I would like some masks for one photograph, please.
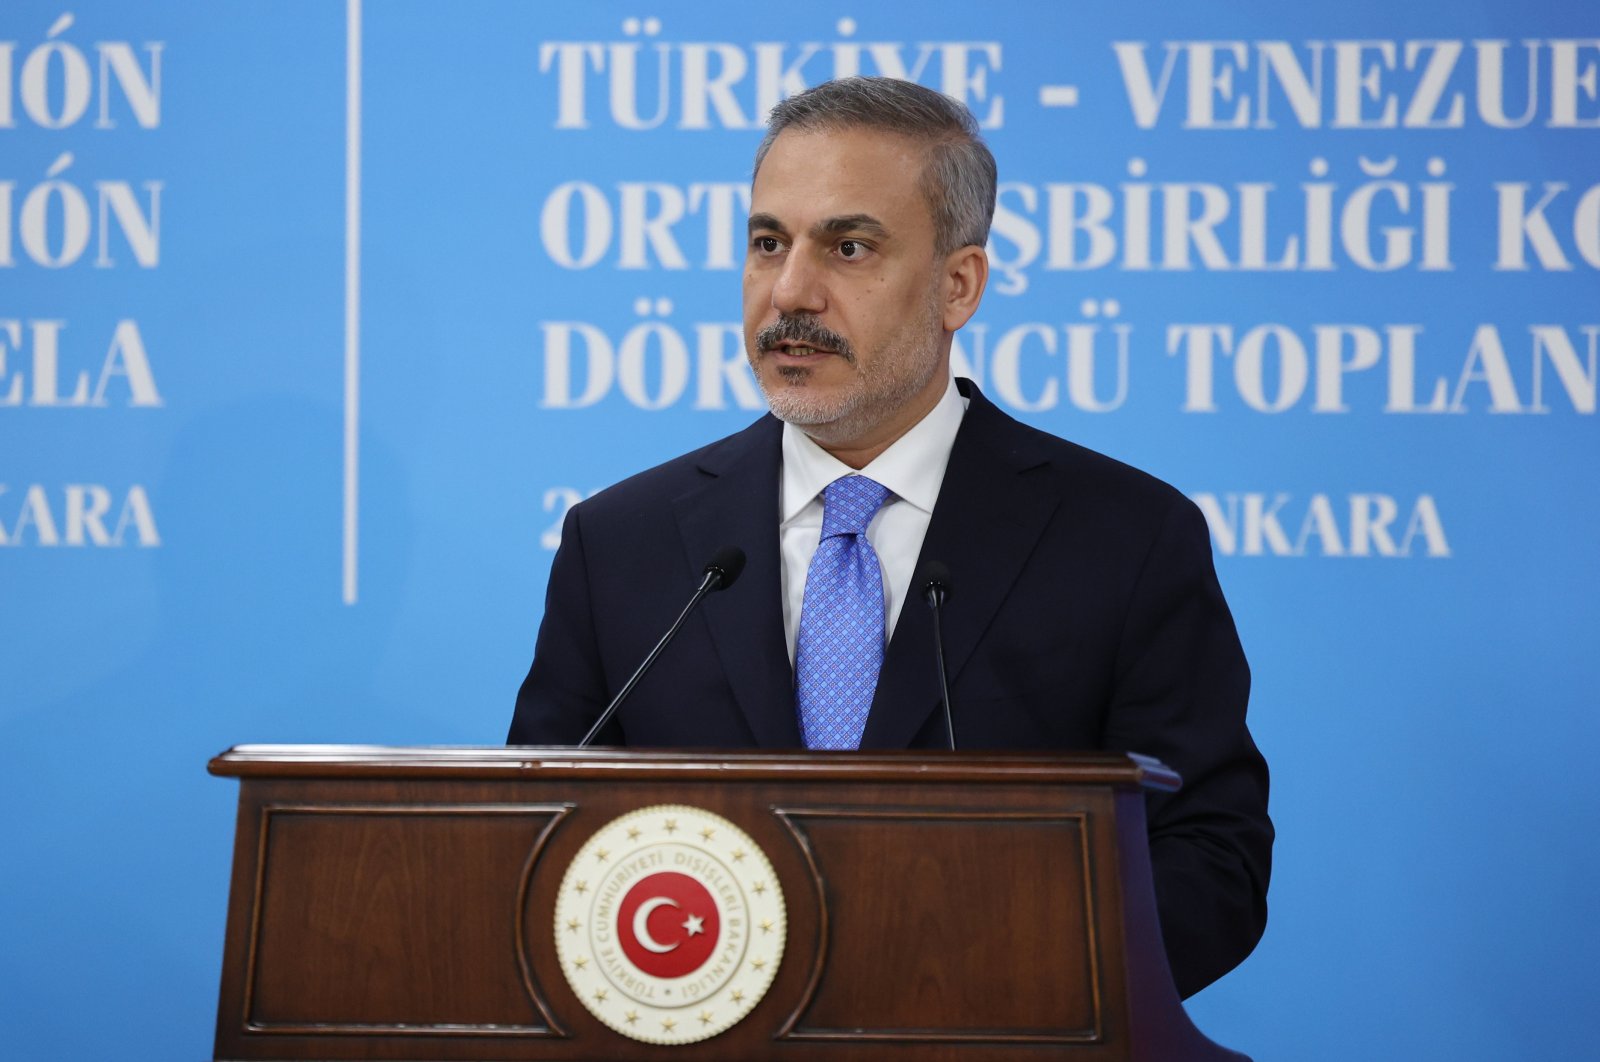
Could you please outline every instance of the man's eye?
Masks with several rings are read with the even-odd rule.
[[[844,240],[838,246],[838,252],[840,256],[848,260],[857,259],[865,255],[867,248],[862,244],[853,240]]]
[[[775,237],[767,236],[756,237],[755,244],[758,251],[764,254],[772,254],[777,252],[780,248],[780,243]]]

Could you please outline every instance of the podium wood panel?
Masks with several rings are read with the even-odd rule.
[[[894,809],[779,809],[779,815],[796,827],[813,856],[819,890],[831,897],[818,968],[839,972],[823,978],[780,1039],[928,1042],[1091,1043],[1103,1030],[1096,985],[1095,895],[1088,873],[1087,816],[1082,813],[996,811],[948,813]],[[892,991],[864,992],[863,978],[844,971],[890,980]],[[1071,965],[1059,979],[1036,976],[1042,958],[1051,967]],[[1025,884],[1003,894],[988,886],[994,878]],[[909,930],[885,936],[878,929],[897,924]],[[1005,930],[1027,926],[1025,940]]]
[[[1123,756],[718,753],[545,749],[401,749],[253,745],[213,759],[211,771],[242,780],[216,1045],[216,1059],[567,1060],[811,1060],[950,1062],[981,1059],[1239,1059],[1198,1034],[1178,1003],[1161,949],[1150,886],[1141,787],[1177,784],[1159,763]],[[558,965],[552,916],[565,869],[589,836],[619,815],[658,804],[689,804],[723,816],[745,831],[768,856],[786,897],[788,934],[784,958],[768,993],[741,1022],[716,1037],[689,1045],[658,1046],[627,1039],[598,1022],[572,993]]]

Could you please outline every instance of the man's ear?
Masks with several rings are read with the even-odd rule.
[[[987,283],[989,266],[985,250],[978,245],[967,245],[952,252],[944,258],[942,311],[944,331],[953,332],[964,326],[977,310]]]

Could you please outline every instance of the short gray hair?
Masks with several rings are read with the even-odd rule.
[[[993,156],[982,140],[977,123],[967,108],[953,98],[915,83],[885,77],[850,77],[826,82],[780,102],[770,112],[766,134],[755,153],[755,174],[780,133],[790,129],[801,132],[873,128],[898,134],[927,144],[926,161],[919,182],[933,217],[936,251],[941,256],[966,245],[985,246],[996,199],[997,171]]]

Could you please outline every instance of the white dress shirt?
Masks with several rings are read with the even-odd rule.
[[[958,392],[952,376],[940,401],[927,415],[859,472],[887,488],[891,495],[867,527],[867,538],[879,558],[885,597],[885,640],[892,634],[908,591],[967,401]],[[823,518],[823,491],[834,479],[857,472],[831,455],[794,425],[784,424],[779,528],[782,563],[783,618],[789,656],[793,663],[809,564],[820,541]]]

